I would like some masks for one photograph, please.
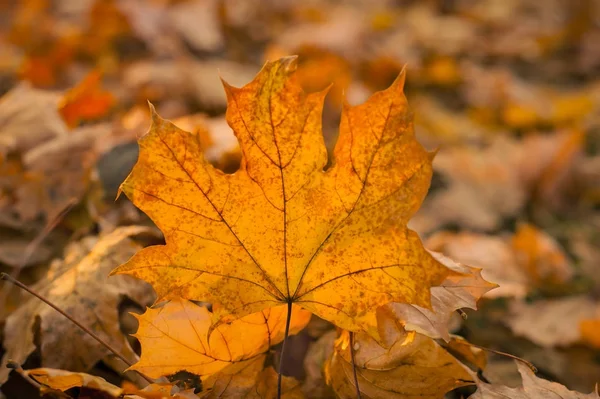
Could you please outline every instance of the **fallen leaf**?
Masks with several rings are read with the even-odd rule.
[[[458,354],[460,359],[464,361],[465,360],[469,362],[481,370],[485,369],[487,365],[487,358],[486,353],[484,350],[474,346],[463,338],[459,336],[453,335],[447,343],[447,349],[453,354]]]
[[[564,386],[555,382],[551,382],[537,377],[530,368],[518,361],[517,366],[522,378],[523,388],[511,388],[506,386],[489,384],[479,381],[477,382],[478,390],[468,399],[503,399],[507,398],[516,399],[546,399],[550,398],[571,399],[596,399],[600,398],[597,391],[595,393],[585,394],[569,390]]]
[[[118,316],[118,305],[124,297],[129,297],[139,304],[149,303],[152,299],[152,295],[147,285],[125,276],[107,279],[106,274],[117,265],[130,257],[139,247],[129,237],[148,232],[148,228],[133,226],[116,229],[113,233],[100,238],[91,246],[90,240],[85,240],[66,257],[64,262],[56,262],[52,264],[45,278],[31,288],[48,299],[94,332],[129,360],[135,362],[137,357],[127,342],[126,338],[119,329]],[[9,370],[5,367],[9,359],[21,365],[36,348],[35,336],[39,337],[39,348],[42,366],[47,367],[83,371],[87,370],[110,352],[60,314],[36,298],[31,297],[7,318],[4,328],[4,344],[6,348],[0,370],[0,382],[6,381]]]
[[[505,318],[504,322],[516,335],[524,337],[537,344],[544,347],[567,346],[582,340],[580,331],[577,327],[582,320],[600,318],[600,303],[594,301],[586,296],[575,296],[566,298],[535,301],[530,304],[518,301],[512,302],[510,306],[510,317]]]
[[[500,136],[485,148],[476,150],[468,146],[449,148],[439,153],[434,162],[434,168],[440,175],[447,188],[439,190],[428,197],[423,206],[412,222],[415,229],[421,233],[431,232],[448,224],[457,224],[462,227],[477,230],[490,231],[498,228],[504,219],[517,214],[524,206],[527,192],[520,179],[519,170],[515,166],[519,158],[518,145],[514,141]]]
[[[176,30],[186,42],[193,48],[199,51],[214,52],[221,50],[225,44],[225,39],[220,25],[219,12],[219,2],[215,0],[191,0],[193,1],[180,2],[173,5],[166,11],[172,29]]]
[[[600,349],[600,313],[598,319],[592,320],[583,320],[579,322],[579,329],[582,341],[588,344],[592,347]]]
[[[431,309],[403,303],[394,303],[386,305],[407,331],[415,331],[435,339],[441,338],[447,341],[451,340],[448,328],[451,316],[459,309],[466,308],[477,309],[476,303],[487,292],[498,286],[487,281],[481,276],[481,270],[456,263],[450,259],[438,253],[432,252],[433,257],[450,269],[460,274],[450,276],[438,286],[431,288]]]
[[[81,122],[97,120],[105,116],[115,104],[116,100],[111,93],[101,88],[101,75],[98,71],[94,71],[89,74],[76,86],[71,89],[63,96],[59,105],[59,110],[60,114],[69,127],[77,127]]]
[[[326,362],[332,355],[337,334],[336,330],[330,330],[324,334],[316,341],[311,343],[306,354],[304,361],[304,369],[306,373],[302,389],[307,397],[324,398],[335,398],[333,391],[325,383],[323,372],[324,366]]]
[[[517,261],[527,273],[533,284],[542,288],[546,288],[566,283],[573,277],[574,271],[567,257],[562,249],[559,245],[552,237],[530,224],[521,224],[512,238],[512,246]]]
[[[56,108],[61,97],[56,93],[35,89],[23,82],[0,98],[0,155],[0,159],[10,152],[23,153],[48,140],[57,137],[65,137],[69,133]]]
[[[389,349],[381,347],[371,338],[363,334],[357,334],[354,338],[354,361],[361,395],[370,398],[390,398],[407,399],[428,398],[435,399],[443,398],[445,393],[458,387],[475,384],[474,379],[471,372],[429,337],[413,332],[406,332],[396,329],[396,340]],[[353,366],[351,356],[351,348],[350,333],[344,330],[336,341],[334,353],[326,365],[325,374],[327,383],[332,386],[339,398],[356,398],[357,392],[353,376]]]
[[[320,130],[320,113],[325,93],[304,94],[294,76],[295,58],[286,58],[265,65],[254,81],[240,89],[225,85],[229,103],[227,117],[242,147],[242,166],[236,173],[227,175],[211,167],[205,159],[194,136],[177,128],[154,113],[151,131],[140,140],[140,158],[121,188],[135,204],[147,213],[165,234],[167,245],[148,247],[112,273],[126,273],[150,282],[161,300],[178,296],[215,303],[215,320],[220,323],[278,305],[292,302],[341,327],[377,336],[376,307],[391,302],[412,303],[426,308],[430,306],[430,287],[440,284],[451,272],[425,250],[416,234],[406,228],[406,223],[418,207],[427,191],[431,176],[431,156],[415,140],[406,100],[402,92],[404,73],[389,89],[375,94],[363,105],[344,108],[334,165],[324,173],[327,156]]]
[[[24,167],[31,177],[29,182],[18,187],[15,195],[18,202],[13,206],[24,217],[32,218],[43,215],[47,220],[51,220],[64,210],[67,206],[77,204],[83,198],[89,187],[92,168],[99,155],[96,149],[96,143],[100,142],[111,133],[111,128],[109,124],[97,124],[78,128],[69,136],[54,139],[34,148],[23,155]]]
[[[483,279],[496,283],[498,287],[485,295],[490,298],[506,297],[524,298],[529,290],[529,279],[522,267],[518,264],[509,242],[501,237],[467,232],[455,233],[442,231],[431,236],[425,243],[427,248],[443,253],[454,260],[463,264],[474,264],[482,268]]]
[[[154,378],[175,374],[183,370],[196,375],[205,376],[212,375],[230,365],[254,358],[268,351],[270,347],[282,341],[284,336],[287,306],[283,305],[252,314],[227,324],[219,325],[209,337],[209,330],[211,326],[211,312],[206,308],[182,299],[174,299],[159,308],[148,308],[144,314],[138,316],[139,326],[136,336],[142,345],[141,359],[131,368]],[[310,313],[295,306],[292,311],[292,320],[289,333],[295,334],[305,327],[311,317]]]
[[[273,399],[278,398],[277,391],[277,380],[278,376],[273,367],[264,368],[265,355],[261,355],[252,359],[233,364],[203,381],[204,390],[200,395],[201,398],[235,398],[264,399]],[[299,399],[304,398],[299,382],[291,377],[282,376],[281,398],[288,399]]]
[[[109,383],[103,378],[84,373],[77,373],[58,369],[46,368],[36,368],[38,369],[25,370],[24,374],[28,376],[43,386],[58,390],[63,392],[75,387],[84,387],[101,392],[112,397],[118,397],[123,393],[123,389]]]

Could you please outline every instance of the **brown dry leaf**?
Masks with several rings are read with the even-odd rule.
[[[266,355],[261,355],[229,366],[217,373],[203,380],[203,391],[199,396],[206,399],[229,398],[268,399],[273,399],[278,398],[277,393],[277,374],[272,367],[263,368]],[[286,399],[300,399],[304,398],[299,382],[291,377],[282,376],[282,385],[281,398]]]
[[[99,391],[111,397],[117,398],[123,393],[123,389],[109,383],[103,378],[95,376],[89,374],[72,372],[58,369],[46,368],[39,368],[24,371],[24,374],[28,376],[43,386],[63,392],[75,387],[85,387],[95,391]]]
[[[448,224],[456,224],[461,227],[481,231],[490,231],[497,230],[506,218],[515,217],[523,208],[529,197],[533,197],[536,201],[553,209],[559,209],[569,203],[568,188],[572,184],[576,166],[581,154],[583,136],[580,129],[564,129],[547,135],[539,134],[532,134],[521,140],[503,136],[494,137],[489,144],[482,148],[466,145],[445,149],[437,155],[433,164],[446,188],[440,189],[429,196],[411,222],[411,226],[424,235]]]
[[[119,329],[118,314],[118,305],[124,297],[129,297],[139,304],[146,304],[152,301],[152,294],[149,286],[126,276],[107,278],[107,274],[117,265],[132,256],[140,248],[129,237],[150,232],[147,228],[132,226],[117,229],[112,233],[100,238],[91,246],[95,239],[90,238],[74,245],[74,250],[68,251],[64,262],[59,261],[52,264],[45,279],[31,287],[89,328],[132,362],[138,358]],[[37,299],[31,297],[7,318],[4,329],[4,344],[7,349],[3,357],[0,372],[0,382],[6,381],[9,370],[5,367],[9,359],[21,365],[36,348],[35,337],[39,337],[39,348],[42,366],[79,371],[87,370],[100,360],[111,353],[53,309]]]
[[[142,354],[140,360],[132,368],[154,378],[173,374],[183,370],[196,375],[207,376],[215,373],[230,365],[256,357],[269,350],[271,346],[283,340],[287,311],[287,306],[283,305],[268,309],[216,327],[209,337],[211,325],[211,312],[206,308],[177,297],[159,308],[150,308],[138,318],[140,324],[136,335],[142,346]],[[290,333],[295,334],[305,327],[312,314],[297,307],[293,307]]]
[[[60,137],[67,137],[68,129],[57,111],[57,107],[60,100],[60,94],[36,89],[25,83],[21,83],[13,89],[0,98],[0,160],[10,152],[23,153],[53,138]]]
[[[579,326],[581,321],[600,318],[600,304],[586,296],[577,296],[566,298],[537,301],[530,304],[517,301],[511,303],[509,317],[504,319],[504,323],[517,335],[522,336],[539,345],[544,347],[567,346],[579,342],[583,339]]]
[[[448,268],[462,274],[450,276],[438,286],[431,288],[431,300],[432,310],[415,305],[396,303],[386,305],[407,331],[415,331],[435,339],[441,338],[448,342],[450,338],[448,327],[451,317],[457,309],[466,308],[477,309],[476,303],[487,292],[498,286],[487,281],[481,276],[481,269],[472,268],[455,262],[439,253],[432,252],[433,256]]]
[[[216,0],[189,0],[191,1],[178,2],[170,6],[166,11],[168,20],[171,28],[175,30],[185,41],[187,44],[196,50],[206,52],[217,52],[224,49],[225,40],[220,22],[219,13],[220,2]]]
[[[441,252],[455,260],[464,264],[475,264],[482,268],[483,279],[499,284],[497,288],[486,294],[486,297],[494,298],[499,297],[512,297],[521,298],[525,297],[529,290],[529,279],[522,267],[518,264],[509,242],[500,236],[496,236],[464,232],[456,233],[442,231],[431,236],[426,242],[426,247],[432,250]]]
[[[440,232],[431,236],[426,243],[427,247],[444,253],[461,262],[481,266],[484,277],[498,284],[499,288],[486,295],[488,297],[510,297],[523,298],[531,289],[537,289],[545,292],[549,292],[563,286],[571,280],[574,274],[573,266],[560,246],[551,236],[529,224],[521,224],[513,236],[494,236],[464,232],[460,233]]]
[[[325,383],[323,372],[324,366],[326,362],[332,355],[337,334],[336,330],[330,330],[324,334],[316,341],[310,344],[303,363],[306,376],[303,383],[302,389],[306,396],[310,398],[335,398],[335,394]]]
[[[76,127],[82,122],[97,120],[107,115],[110,110],[115,104],[116,100],[112,94],[101,87],[101,73],[97,71],[92,71],[79,84],[68,91],[62,98],[59,105],[59,112],[69,127]]]
[[[288,54],[293,54],[304,45],[308,45],[339,54],[348,59],[356,58],[356,53],[362,48],[361,44],[369,30],[368,19],[364,17],[367,11],[344,4],[329,7],[321,19],[316,21],[308,21],[297,24],[291,25],[274,39],[277,47],[287,50]]]
[[[421,233],[429,232],[447,224],[454,223],[464,228],[487,231],[493,230],[499,227],[504,218],[516,215],[524,206],[526,198],[526,190],[520,179],[520,172],[515,166],[519,158],[518,146],[514,141],[500,136],[491,145],[483,149],[477,149],[465,146],[446,149],[438,154],[434,161],[434,170],[440,173],[441,177],[448,187],[432,194],[424,203],[422,208],[412,221],[411,226]]]
[[[507,398],[516,399],[596,399],[600,398],[598,391],[589,394],[585,394],[569,390],[564,386],[555,382],[552,382],[536,377],[530,368],[520,362],[516,362],[520,375],[521,373],[523,388],[511,388],[506,386],[489,384],[479,381],[477,382],[478,390],[468,399],[505,399]]]
[[[363,334],[357,334],[354,338],[355,362],[361,396],[367,398],[430,399],[442,399],[445,393],[458,387],[475,384],[475,380],[471,372],[429,337],[413,332],[408,332],[395,328],[389,338],[394,338],[392,346],[388,349],[381,347],[371,338]],[[327,382],[340,398],[355,398],[357,393],[353,377],[353,368],[350,351],[350,333],[344,330],[336,341],[334,353],[326,365],[325,374]]]

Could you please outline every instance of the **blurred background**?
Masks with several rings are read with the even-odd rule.
[[[430,193],[410,226],[420,234],[427,247],[467,264],[483,268],[486,279],[500,284],[463,323],[458,316],[455,330],[474,343],[521,356],[539,366],[541,375],[588,393],[600,379],[600,0],[366,0],[362,1],[292,0],[8,0],[0,2],[0,269],[30,284],[45,278],[51,260],[63,257],[68,244],[84,236],[111,231],[117,226],[150,222],[125,199],[114,201],[118,187],[137,158],[137,140],[150,126],[148,99],[163,117],[199,136],[212,163],[228,172],[236,170],[240,157],[235,139],[224,118],[226,102],[220,78],[237,87],[250,81],[265,61],[293,54],[299,55],[299,78],[307,91],[321,90],[333,82],[322,120],[328,150],[334,147],[343,100],[356,105],[391,83],[404,66],[407,70],[406,94],[414,114],[417,139],[429,149],[439,149]],[[514,363],[501,357],[491,357],[487,376],[491,381],[519,385]],[[2,321],[17,308],[24,295],[3,288]]]

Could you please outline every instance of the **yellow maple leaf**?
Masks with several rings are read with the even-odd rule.
[[[211,326],[211,312],[206,308],[185,300],[177,298],[158,308],[150,308],[142,315],[138,316],[139,328],[134,336],[138,338],[142,347],[141,359],[130,368],[139,371],[153,378],[174,374],[182,370],[205,377],[218,372],[229,366],[260,356],[268,351],[270,347],[282,341],[284,336],[287,308],[283,305],[252,314],[227,324],[220,325],[210,337],[208,333]],[[311,317],[310,313],[298,307],[293,307],[292,314],[293,322],[290,326],[290,334],[295,334],[305,327]]]
[[[321,114],[325,92],[305,94],[295,78],[296,58],[290,57],[267,63],[252,82],[239,89],[224,83],[228,100],[227,119],[240,144],[243,155],[240,170],[229,175],[213,168],[205,159],[196,136],[181,130],[155,113],[150,132],[139,140],[140,152],[138,161],[121,188],[136,205],[152,218],[165,235],[166,245],[146,248],[112,273],[127,273],[150,282],[161,300],[177,296],[214,303],[216,324],[281,304],[296,304],[345,329],[365,332],[378,340],[376,308],[390,302],[404,302],[430,308],[430,286],[440,284],[450,272],[424,249],[418,235],[405,226],[420,205],[428,189],[432,173],[432,156],[415,140],[411,113],[403,93],[404,73],[386,90],[375,94],[363,105],[344,106],[333,165],[326,172],[327,154],[321,131]]]

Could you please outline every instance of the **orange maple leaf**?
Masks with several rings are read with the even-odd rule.
[[[284,340],[287,306],[280,306],[255,313],[216,328],[215,333],[209,336],[209,330],[211,326],[211,312],[206,308],[177,297],[160,308],[148,308],[144,314],[137,316],[140,324],[135,336],[139,339],[142,349],[141,360],[131,367],[153,378],[174,374],[182,370],[201,376],[209,376],[235,364],[261,356],[272,346]],[[292,307],[293,321],[290,327],[290,334],[295,334],[304,328],[310,319],[311,313],[297,307]]]
[[[403,91],[404,73],[386,90],[375,94],[364,104],[354,107],[344,106],[333,166],[326,171],[327,153],[321,132],[321,112],[326,92],[305,94],[295,78],[296,58],[291,57],[267,63],[253,81],[240,89],[224,83],[228,100],[227,119],[240,144],[243,155],[240,170],[228,175],[214,168],[205,160],[197,137],[162,119],[153,110],[153,123],[149,133],[139,140],[140,152],[138,162],[121,187],[134,204],[151,217],[165,235],[166,245],[146,248],[113,272],[130,274],[152,283],[160,300],[176,296],[215,303],[215,324],[282,304],[295,304],[347,330],[362,331],[379,340],[376,313],[378,307],[390,302],[402,302],[430,308],[430,287],[441,283],[450,272],[424,249],[418,235],[405,226],[420,205],[428,189],[432,173],[432,156],[415,140],[412,119]]]
[[[59,112],[69,127],[75,127],[82,121],[99,119],[107,114],[114,105],[116,101],[114,97],[110,92],[106,91],[101,88],[101,75],[98,71],[93,71],[81,82],[65,94],[59,106]]]

